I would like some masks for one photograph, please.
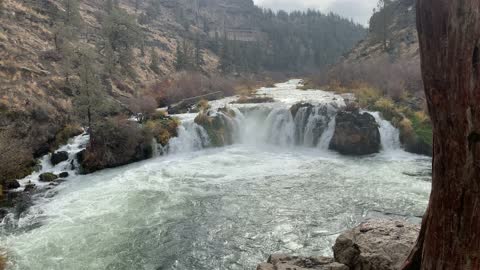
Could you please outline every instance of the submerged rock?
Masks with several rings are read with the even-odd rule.
[[[329,148],[345,155],[366,155],[380,152],[381,147],[381,139],[378,125],[374,117],[366,112],[362,114],[356,111],[342,111],[337,114],[336,119],[335,131],[332,139]]]
[[[57,178],[58,180],[58,176],[52,173],[44,173],[39,176],[39,181],[42,182],[52,182],[56,180]]]
[[[51,162],[54,166],[64,161],[68,160],[69,154],[68,156],[68,152],[64,151],[59,151],[54,153],[53,153],[51,157]]]
[[[391,270],[400,269],[407,257],[417,238],[421,225],[411,224],[404,221],[394,220],[379,220],[377,219],[364,222],[355,228],[340,235],[337,239],[333,248],[335,256],[335,260],[348,266],[352,269],[365,270]]]

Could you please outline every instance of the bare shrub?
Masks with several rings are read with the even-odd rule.
[[[230,96],[235,94],[235,84],[231,81],[218,75],[214,75],[208,77],[198,72],[188,72],[184,71],[175,74],[169,78],[155,84],[151,88],[148,92],[157,102],[160,107],[161,107],[175,103],[187,98],[196,97],[212,93],[219,92],[226,96]]]
[[[158,105],[154,98],[149,96],[145,96],[141,97],[128,99],[128,108],[133,114],[137,115],[138,118],[140,122],[144,122],[150,115],[154,114],[156,110]]]
[[[0,130],[0,149],[1,153],[0,158],[0,185],[9,180],[17,179],[22,178],[28,175],[32,172],[32,166],[34,165],[32,151],[26,142],[20,138],[18,138],[11,132],[4,130]]]
[[[386,57],[380,57],[356,63],[343,63],[336,66],[328,72],[314,78],[314,83],[318,85],[333,85],[345,87],[354,87],[360,84],[365,83],[380,90],[384,95],[389,97],[396,101],[402,100],[408,94],[413,94],[423,92],[423,84],[421,74],[420,64],[418,60],[414,60],[400,59],[393,61]]]
[[[84,156],[82,164],[84,170],[86,173],[106,168],[110,168],[127,164],[131,162],[140,160],[144,158],[140,149],[144,143],[144,137],[140,128],[137,123],[130,121],[125,116],[119,116],[112,118],[108,118],[100,122],[95,124],[95,132],[91,134],[91,139]]]

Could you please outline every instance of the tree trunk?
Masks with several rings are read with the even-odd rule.
[[[469,270],[480,269],[480,54],[480,0],[418,0],[417,9],[417,24],[419,35],[423,77],[428,105],[433,124],[434,138],[434,150],[432,190],[428,209],[423,221],[420,236],[416,246],[406,263],[404,269],[465,269]]]

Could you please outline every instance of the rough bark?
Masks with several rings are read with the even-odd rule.
[[[419,35],[424,83],[426,95],[434,130],[434,148],[432,189],[428,211],[424,218],[421,235],[404,269],[480,269],[480,58],[479,52],[480,44],[480,0],[419,0],[417,6],[417,24]]]

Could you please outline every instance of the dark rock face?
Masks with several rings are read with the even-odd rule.
[[[52,173],[44,173],[39,176],[39,181],[42,182],[52,182],[56,180],[57,178],[58,180],[58,176]]]
[[[419,138],[414,136],[415,137],[410,137],[404,136],[403,137],[401,133],[401,138],[400,138],[405,149],[405,151],[416,154],[429,156],[432,157],[433,155],[433,150],[432,146],[427,143],[426,143]]]
[[[342,234],[338,237],[333,248],[335,256],[335,261],[346,265],[352,269],[365,270],[383,270],[400,269],[407,257],[416,240],[420,230],[420,226],[401,221],[387,220],[370,220],[363,223],[357,227]]]
[[[9,180],[11,181],[6,181],[5,183],[5,187],[7,190],[12,189],[16,189],[20,187],[21,186],[19,182],[16,180]]]
[[[61,178],[65,178],[69,177],[69,173],[67,172],[63,172],[59,174],[60,179]]]
[[[335,262],[333,258],[321,257],[306,257],[290,256],[283,254],[275,254],[271,255],[267,262],[258,265],[256,270],[286,270],[291,269],[302,270],[306,269],[329,270],[348,270],[349,268],[345,265]]]
[[[341,111],[336,115],[336,123],[334,135],[330,143],[329,148],[345,155],[366,155],[380,152],[381,146],[381,139],[379,129],[375,119],[372,115],[365,113]]]
[[[24,189],[24,192],[30,192],[28,193],[35,191],[36,187],[36,185],[34,184],[29,183],[31,184],[27,184]]]
[[[68,160],[68,152],[64,151],[60,151],[52,154],[51,158],[51,162],[54,166],[64,161]]]

